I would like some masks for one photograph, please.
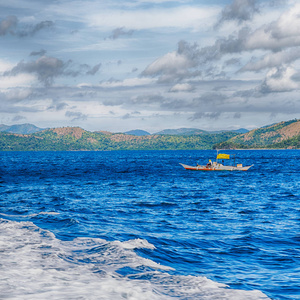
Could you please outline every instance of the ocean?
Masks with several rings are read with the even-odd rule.
[[[179,163],[193,165],[215,159],[216,151],[123,151],[101,152],[0,152],[0,175],[0,299],[128,299],[133,300],[186,299],[300,299],[300,150],[263,150],[225,151],[236,156],[236,162],[254,166],[248,172],[196,172],[185,170]]]

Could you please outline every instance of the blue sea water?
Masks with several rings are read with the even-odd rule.
[[[236,155],[238,162],[253,166],[248,172],[194,172],[183,169],[178,163],[193,165],[215,159],[216,151],[127,151],[105,152],[0,152],[0,299],[213,299],[300,299],[300,151],[294,150],[226,151]]]

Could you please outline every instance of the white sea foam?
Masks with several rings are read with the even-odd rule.
[[[151,244],[146,240],[140,239],[133,239],[135,240],[131,240],[123,242],[122,241],[122,246],[126,249],[137,249],[142,248],[151,249],[155,249],[155,246]]]
[[[5,217],[12,217],[23,218],[34,217],[40,215],[58,215],[61,213],[55,212],[41,212],[33,214],[25,215],[27,214],[23,215],[18,215],[6,214],[0,213],[0,215],[1,215]]]
[[[50,232],[39,228],[30,222],[14,222],[0,219],[0,299],[24,300],[31,299],[115,299],[143,300],[185,299],[252,299],[269,299],[259,291],[245,291],[229,289],[224,284],[220,284],[204,277],[186,276],[175,276],[161,271],[170,269],[147,259],[143,258],[136,254],[132,249],[141,248],[149,248],[155,251],[155,247],[146,241],[140,239],[123,242],[111,242],[101,239],[79,238],[68,242],[60,241]],[[139,273],[126,276],[119,275],[117,271],[125,267],[137,269]]]

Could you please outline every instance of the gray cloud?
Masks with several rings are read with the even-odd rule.
[[[218,120],[217,119],[221,116],[221,112],[206,112],[204,113],[202,112],[198,112],[194,114],[190,119],[190,120],[194,120],[206,118]]]
[[[7,16],[5,19],[0,22],[0,36],[3,36],[8,34],[15,35],[21,37],[33,36],[34,35],[38,32],[46,28],[49,28],[54,26],[54,22],[48,20],[44,21],[41,21],[41,22],[34,25],[23,25],[22,29],[17,27],[21,27],[17,17],[15,16]]]
[[[4,73],[4,75],[16,75],[22,73],[32,73],[36,74],[39,80],[47,86],[52,84],[55,77],[62,75],[65,68],[66,68],[67,64],[62,61],[53,57],[43,56],[34,61],[28,62],[20,61],[12,70]]]
[[[121,118],[125,120],[128,119],[132,118],[132,115],[128,113],[126,114]]]
[[[192,85],[188,83],[184,83],[180,84],[177,84],[171,87],[169,91],[169,92],[173,93],[186,92],[193,92],[195,89],[196,88]]]
[[[207,104],[218,107],[220,105],[224,104],[225,100],[229,99],[228,98],[225,94],[214,92],[210,92],[203,94],[201,97],[197,98],[194,99],[194,104],[198,103],[203,104]]]
[[[68,111],[65,114],[65,116],[72,119],[71,121],[75,121],[82,120],[82,121],[87,120],[88,116],[80,112],[76,112]]]
[[[16,26],[18,22],[18,20],[16,16],[8,16],[3,20],[1,21],[0,26],[0,36],[3,36],[9,33],[14,34],[14,31],[13,31]]]
[[[299,48],[295,48],[287,51],[283,51],[275,53],[271,53],[267,54],[260,59],[254,60],[251,61],[244,66],[240,71],[258,71],[275,67],[290,63],[300,59],[300,50]]]
[[[213,77],[223,77],[227,75],[223,72],[221,74],[219,68],[216,68],[212,63],[221,59],[224,55],[240,53],[246,50],[245,47],[245,43],[249,34],[249,28],[245,27],[238,32],[237,37],[232,35],[226,38],[218,38],[212,46],[202,47],[202,48],[196,43],[191,44],[183,40],[178,43],[178,47],[176,51],[168,53],[165,55],[159,58],[152,63],[142,72],[141,76],[159,76],[159,82],[178,82],[184,79],[204,76]],[[233,60],[237,63],[237,58]]]
[[[142,95],[134,97],[133,96],[130,100],[130,103],[135,104],[145,105],[146,104],[160,104],[164,103],[165,99],[163,96],[156,94],[151,94],[147,95]]]
[[[245,45],[248,50],[257,49],[262,49],[274,51],[280,51],[287,48],[300,46],[300,34],[299,29],[300,23],[299,8],[295,5],[281,15],[277,20],[270,23],[262,26],[249,35],[245,44]]]
[[[16,34],[20,37],[32,36],[36,34],[38,32],[46,28],[49,28],[54,26],[54,22],[50,21],[46,20],[48,21],[43,21],[33,26],[29,26],[25,28],[24,28]]]
[[[32,51],[30,54],[30,56],[44,56],[45,55],[47,51],[43,49],[39,50],[41,51]]]
[[[0,111],[4,113],[9,113],[16,114],[24,112],[39,112],[41,111],[40,107],[34,106],[35,105],[29,106],[28,105],[28,101],[30,101],[31,91],[29,91],[25,89],[16,89],[18,90],[13,89],[13,90],[7,93],[4,93],[0,92]],[[26,101],[26,105],[21,105],[24,100]]]
[[[101,66],[101,63],[98,64],[94,66],[95,67],[90,68],[90,70],[85,73],[88,75],[95,75],[99,70]]]
[[[296,82],[300,82],[300,72],[299,71],[297,72],[293,75],[291,77],[292,80]]]
[[[13,122],[17,122],[21,120],[25,120],[27,119],[23,116],[18,115],[16,116],[12,119]]]
[[[199,47],[197,43],[190,44],[183,40],[178,43],[178,47],[177,51],[171,52],[159,58],[151,64],[142,72],[142,76],[159,76],[159,82],[170,82],[172,83],[180,81],[186,78],[201,76],[202,72],[198,70],[192,70],[199,65],[199,59],[201,55]]]
[[[293,79],[293,75],[295,75],[295,70],[290,67],[282,66],[280,67],[274,68],[269,72],[260,87],[260,92],[263,93],[275,93],[288,92],[299,89],[300,87],[299,82],[297,82]]]
[[[14,76],[22,73],[26,73],[35,74],[40,82],[49,87],[53,84],[55,78],[61,76],[65,76],[76,77],[82,74],[82,69],[87,70],[85,74],[88,75],[95,75],[101,67],[101,62],[93,67],[91,67],[88,65],[74,66],[71,60],[66,61],[66,62],[54,57],[46,56],[42,56],[33,61],[27,62],[21,61],[14,67],[9,71],[4,72],[3,76]],[[43,53],[42,49],[39,53]],[[38,55],[38,52],[33,53]]]
[[[267,69],[278,68],[289,65],[300,59],[300,34],[298,29],[300,25],[300,17],[292,9],[282,14],[282,15],[277,21],[267,24],[254,31],[247,27],[243,27],[235,34],[219,38],[211,46],[201,47],[196,43],[189,43],[185,41],[179,41],[177,51],[170,52],[154,61],[142,72],[141,76],[147,76],[158,77],[158,83],[167,83],[178,84],[186,81],[191,78],[197,78],[201,80],[209,78],[227,78],[226,70],[229,66],[232,73],[232,67],[238,67],[241,59],[234,56],[236,54],[250,53],[255,50],[268,50],[273,52],[266,53],[261,57],[253,58],[245,65],[237,71],[243,72],[247,71],[256,72]],[[273,86],[274,78],[269,76],[259,88],[264,93],[276,91],[281,91],[292,90],[296,88],[292,80],[286,77],[278,82],[280,85],[277,89]],[[233,56],[226,60],[221,67],[216,62],[229,55]],[[255,7],[255,1],[251,2],[253,7]]]
[[[231,4],[226,6],[222,11],[220,19],[216,25],[216,27],[220,26],[224,22],[233,20],[239,22],[237,23],[241,23],[245,21],[251,20],[254,14],[258,12],[259,12],[256,2],[256,0],[234,0]]]
[[[64,109],[69,106],[67,103],[63,102],[57,102],[59,103],[55,103],[49,107],[48,106],[48,110],[59,111],[63,110]]]
[[[99,63],[92,67],[90,65],[86,64],[81,64],[79,68],[79,70],[74,71],[76,70],[71,71],[71,70],[69,71],[74,73],[73,74],[69,73],[74,77],[75,77],[81,74],[90,75],[95,75],[100,69],[102,65],[103,64]]]
[[[131,36],[134,32],[134,30],[129,30],[127,31],[123,28],[125,27],[121,27],[114,29],[112,32],[111,36],[109,38],[114,40],[121,37],[122,36]]]
[[[239,65],[241,64],[240,59],[241,58],[232,58],[230,59],[225,61],[223,67],[225,68],[229,66],[235,65]]]
[[[260,87],[256,88],[254,88],[245,90],[241,90],[234,93],[233,93],[232,97],[239,97],[244,99],[255,98],[260,98],[266,96],[262,94],[260,90]]]
[[[235,119],[240,119],[242,116],[243,115],[239,112],[236,112],[233,117]]]

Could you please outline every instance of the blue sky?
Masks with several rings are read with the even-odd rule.
[[[13,124],[30,123],[40,127],[78,126],[91,131],[104,130],[115,132],[142,129],[153,133],[163,129],[188,127],[210,130],[246,128],[250,129],[285,120],[299,118],[300,106],[299,92],[300,84],[300,4],[295,0],[283,0],[263,1],[256,0],[202,1],[137,0],[133,1],[57,0],[42,1],[38,0],[11,0],[5,4],[0,4],[0,122],[9,125]]]

